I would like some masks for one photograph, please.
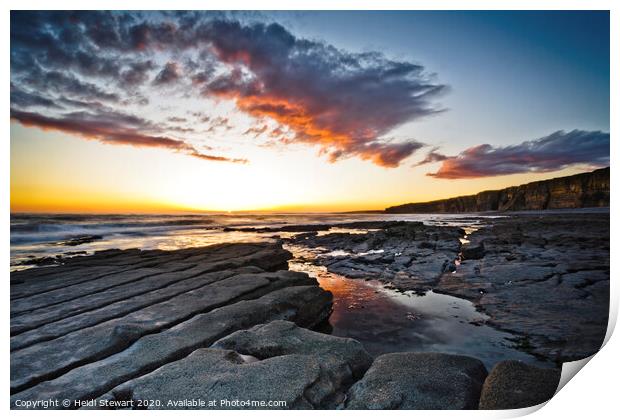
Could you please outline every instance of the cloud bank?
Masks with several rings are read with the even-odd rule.
[[[144,107],[175,94],[203,99],[232,101],[240,112],[254,118],[255,125],[239,132],[253,138],[262,134],[264,125],[269,124],[268,137],[283,144],[300,143],[314,146],[332,162],[352,156],[385,167],[396,167],[423,146],[417,141],[387,137],[391,131],[404,124],[441,111],[436,101],[446,87],[432,80],[421,65],[403,61],[395,61],[378,52],[352,52],[339,49],[324,42],[299,38],[277,23],[241,22],[202,12],[15,12],[11,14],[11,48],[12,118],[22,123],[46,129],[57,129],[105,142],[174,149],[194,156],[197,138],[169,138],[170,127],[163,123],[171,118],[143,112]],[[99,125],[110,109],[127,118],[141,114],[142,123],[129,128],[113,124],[106,128]],[[193,133],[192,121],[183,121],[177,116],[176,133]],[[244,159],[222,158],[217,160],[240,162]],[[209,113],[207,105],[196,112]]]
[[[595,167],[609,166],[610,153],[610,137],[609,132],[574,130],[569,132],[558,131],[539,139],[524,142],[517,145],[502,147],[494,147],[488,144],[479,145],[465,150],[458,155],[450,157],[432,152],[420,164],[429,163],[435,161],[443,161],[437,172],[426,174],[432,177],[444,179],[452,179],[475,178],[533,172],[548,172],[560,170],[572,165],[580,164]]]
[[[389,143],[381,138],[401,124],[439,111],[431,102],[444,89],[443,85],[433,84],[424,77],[422,66],[389,60],[379,53],[358,54],[345,52],[323,43],[296,38],[278,24],[245,26],[237,22],[214,21],[199,28],[198,33],[212,44],[216,57],[231,67],[230,71],[202,84],[203,94],[233,99],[241,110],[259,119],[272,119],[293,131],[295,135],[286,141],[315,144],[334,161],[344,157],[355,156],[381,166],[394,167],[419,148],[418,142]]]

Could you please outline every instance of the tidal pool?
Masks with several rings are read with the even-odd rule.
[[[429,291],[422,295],[411,292],[402,293],[387,287],[377,280],[351,279],[328,272],[324,267],[314,265],[306,261],[294,260],[289,263],[291,270],[305,272],[316,278],[324,289],[331,291],[334,296],[333,312],[325,331],[337,336],[354,338],[362,343],[370,354],[375,356],[386,353],[410,351],[422,352],[429,351],[466,355],[479,358],[489,370],[497,362],[510,359],[540,366],[552,366],[552,362],[542,361],[529,354],[514,348],[513,335],[484,324],[489,317],[477,311],[473,304],[466,300]]]

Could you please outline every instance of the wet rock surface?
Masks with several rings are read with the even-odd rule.
[[[378,357],[363,378],[350,388],[346,404],[347,409],[477,409],[483,383],[487,375],[486,367],[480,361],[470,357],[436,353],[390,353]]]
[[[609,251],[609,213],[599,214],[523,214],[495,220],[469,236],[470,244],[464,245],[464,256],[470,255],[470,259],[464,258],[456,272],[443,274],[434,290],[468,299],[475,303],[480,310],[491,317],[488,323],[500,329],[514,333],[521,337],[515,344],[529,352],[559,363],[588,357],[598,351],[606,334],[609,305],[610,256]],[[484,247],[483,256],[477,253],[473,259],[467,249]]]
[[[558,363],[586,358],[599,350],[606,332],[609,303],[609,212],[577,212],[555,213],[507,213],[499,217],[482,219],[477,229],[467,236],[462,228],[437,225],[431,226],[416,222],[398,222],[363,233],[336,232],[319,235],[311,232],[294,236],[284,242],[316,250],[319,254],[310,257],[312,263],[325,266],[328,271],[346,277],[380,281],[399,290],[411,290],[422,293],[429,290],[470,300],[482,312],[490,316],[489,325],[516,335],[514,346],[540,358]],[[463,225],[472,224],[465,217]]]
[[[540,404],[552,398],[556,391],[560,380],[561,373],[560,369],[546,369],[534,367],[518,361],[505,361],[497,364],[491,371],[485,381],[482,390],[479,409],[492,410],[524,408]]]
[[[442,273],[456,270],[455,262],[460,251],[460,240],[465,231],[457,227],[439,226],[428,226],[420,222],[395,222],[385,227],[363,233],[330,233],[323,235],[301,234],[291,238],[288,242],[306,247],[325,250],[326,252],[318,257],[315,263],[326,267],[328,271],[351,278],[370,279],[378,279],[400,290],[428,290],[435,285]]]

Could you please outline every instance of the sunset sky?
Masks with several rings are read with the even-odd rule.
[[[11,12],[11,211],[92,212],[236,211],[241,210],[322,211],[381,209],[391,205],[450,197],[581,172],[609,165],[609,13],[603,12],[346,12]]]

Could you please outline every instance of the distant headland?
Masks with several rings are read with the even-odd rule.
[[[385,213],[451,213],[497,211],[512,211],[562,209],[594,207],[608,207],[610,202],[610,167],[589,172],[530,183],[497,190],[484,191],[477,194],[419,203],[410,203],[386,208]]]

